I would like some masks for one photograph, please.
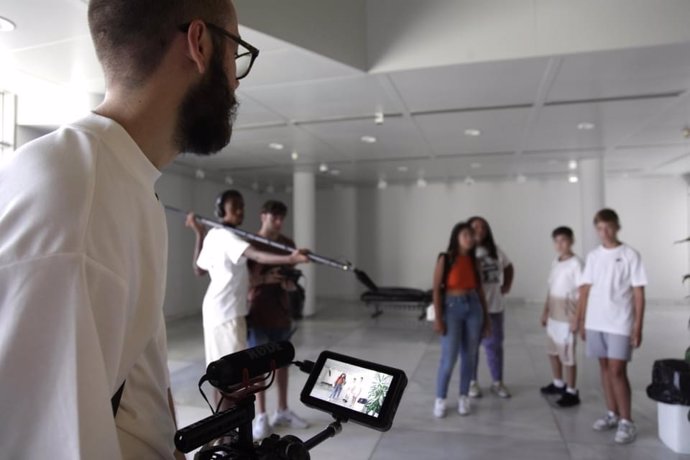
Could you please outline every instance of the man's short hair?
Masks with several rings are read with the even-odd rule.
[[[574,241],[574,233],[572,229],[566,226],[560,226],[553,230],[552,235],[552,239],[554,239],[559,236],[563,236],[567,238],[571,241]]]
[[[229,0],[90,0],[88,8],[88,21],[96,52],[108,81],[114,80],[132,86],[139,85],[149,77],[158,67],[169,48],[175,35],[181,32],[179,27],[196,19],[222,26],[231,20],[234,13]]]
[[[287,215],[288,209],[287,205],[280,201],[276,200],[268,200],[263,204],[261,212],[263,214],[267,213],[276,216],[281,216],[283,217]]]
[[[595,225],[601,222],[615,224],[616,226],[620,226],[620,222],[618,214],[614,210],[606,208],[597,212],[594,218],[594,223]]]

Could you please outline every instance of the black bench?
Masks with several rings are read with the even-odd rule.
[[[369,289],[361,295],[360,299],[368,307],[373,307],[374,311],[370,317],[375,318],[383,314],[383,308],[407,309],[420,310],[419,320],[423,320],[426,316],[426,308],[432,301],[432,291],[409,288],[395,287],[380,287],[364,272],[355,268],[354,272],[358,280]]]

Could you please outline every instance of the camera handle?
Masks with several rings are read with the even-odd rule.
[[[318,434],[308,440],[304,442],[305,447],[310,450],[318,445],[331,438],[334,437],[342,432],[342,423],[347,421],[336,420]]]
[[[178,450],[185,453],[189,452],[227,434],[237,428],[238,439],[236,445],[239,449],[249,451],[253,448],[252,421],[255,415],[254,403],[256,398],[252,395],[239,402],[233,409],[210,416],[178,431],[175,437],[175,444]]]

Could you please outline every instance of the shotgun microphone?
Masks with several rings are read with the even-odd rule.
[[[210,384],[221,390],[240,384],[250,379],[264,375],[276,369],[288,366],[293,362],[295,355],[294,345],[287,341],[281,341],[262,345],[225,356],[220,359],[209,364],[206,370],[206,377]]]

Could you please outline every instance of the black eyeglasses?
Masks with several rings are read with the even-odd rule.
[[[225,37],[230,39],[238,44],[238,49],[235,54],[236,72],[236,79],[239,80],[245,78],[249,73],[255,61],[259,54],[259,50],[239,37],[227,31],[223,28],[214,24],[206,22],[206,24],[209,29],[219,33]],[[190,23],[180,25],[179,30],[187,33]]]

